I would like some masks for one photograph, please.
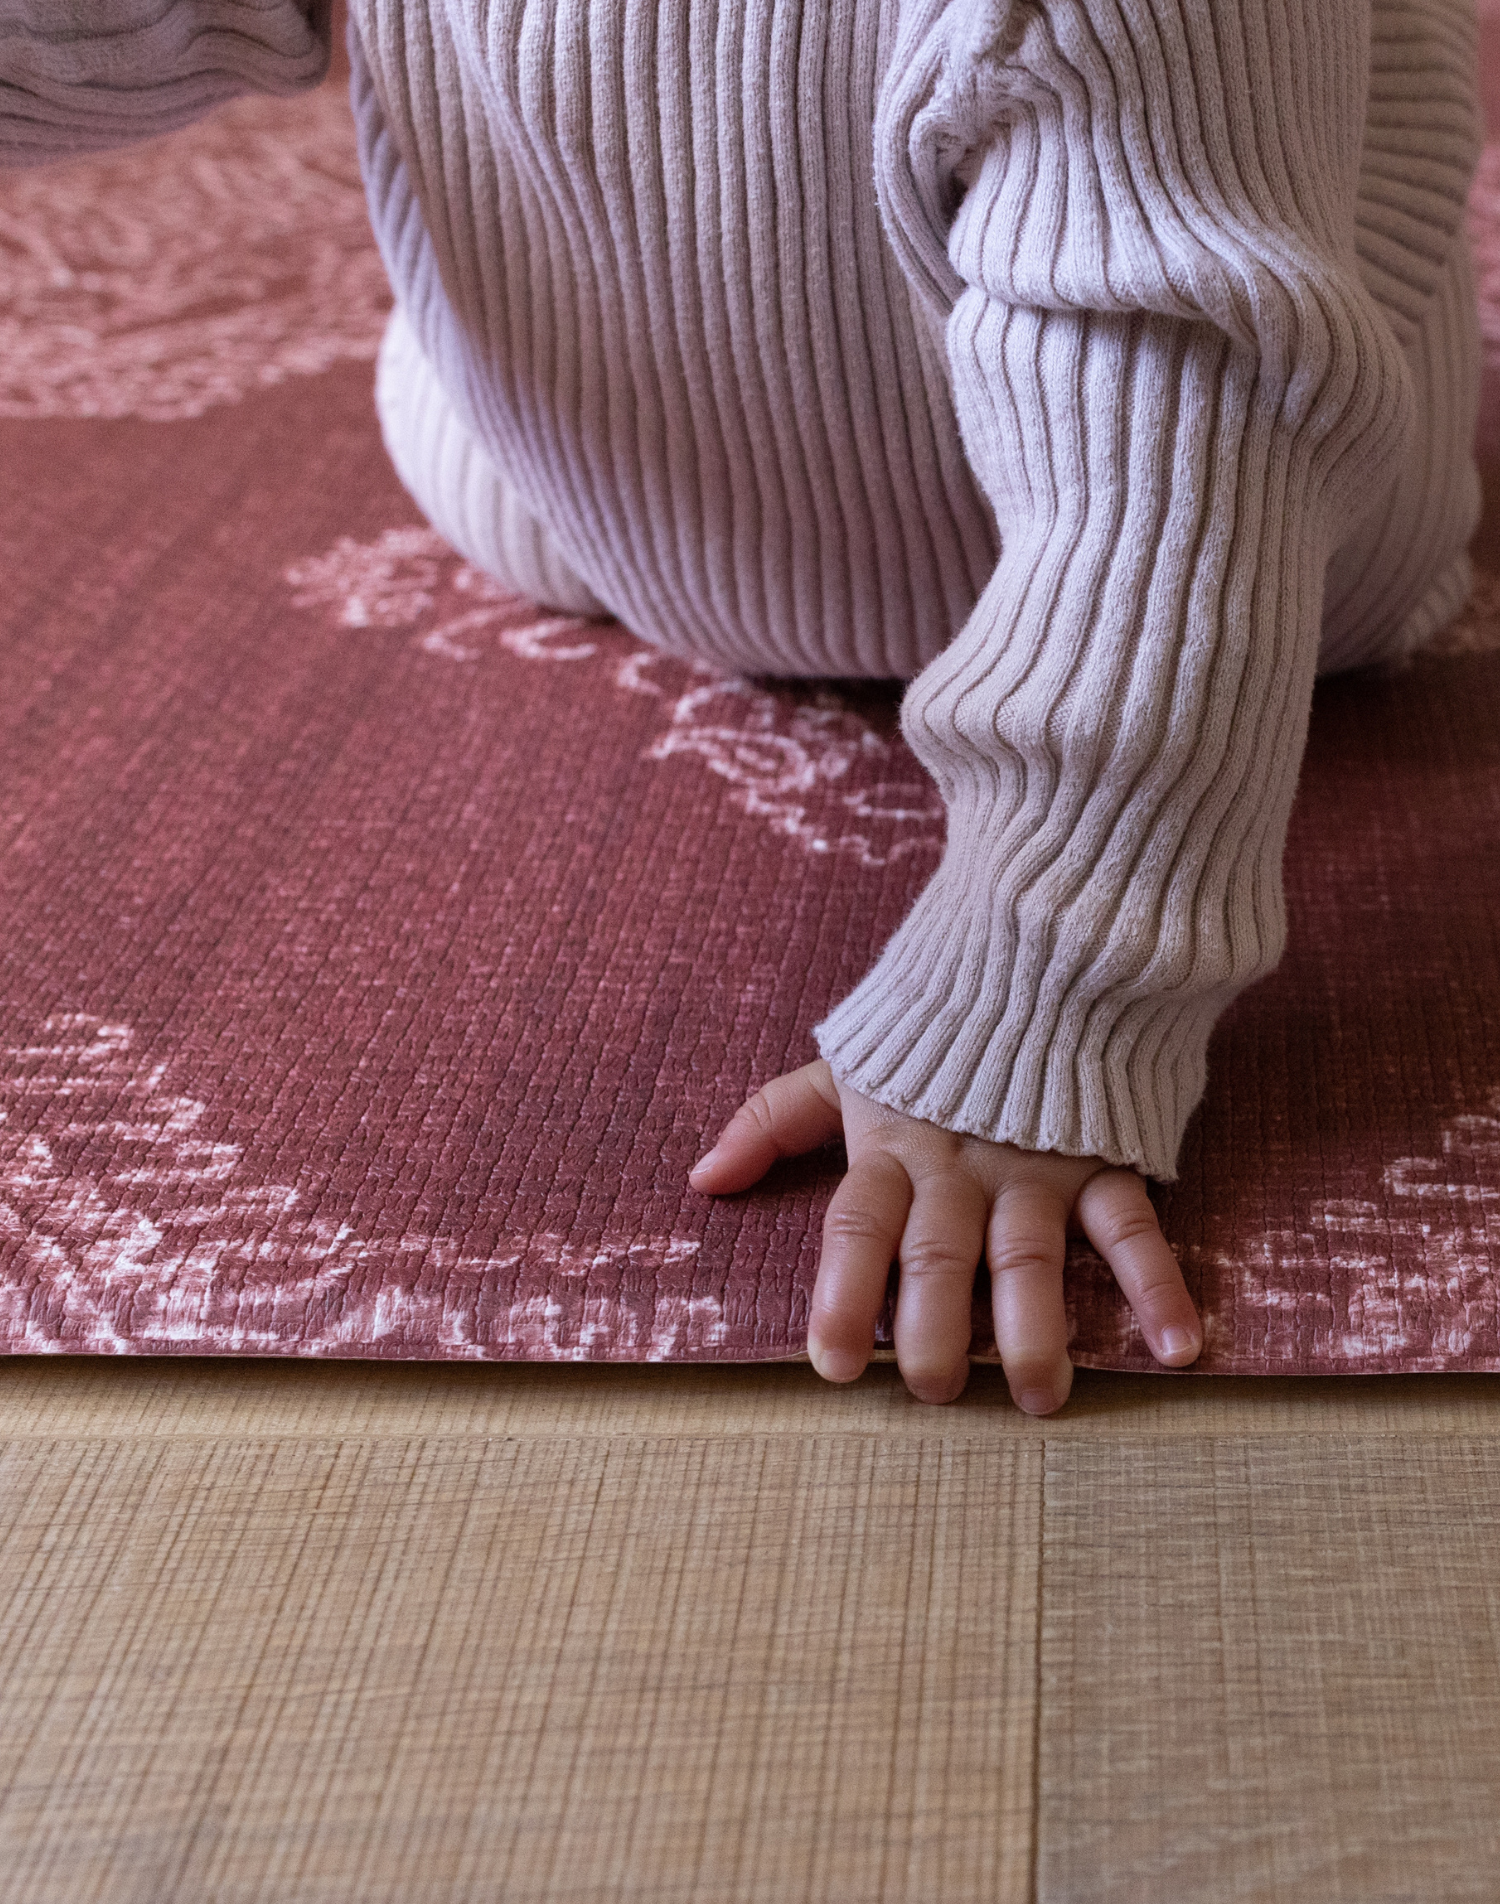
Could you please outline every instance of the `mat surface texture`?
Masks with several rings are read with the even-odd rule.
[[[345,105],[334,86],[299,102],[242,101],[149,148],[0,181],[7,263],[0,300],[0,560],[0,1350],[757,1361],[801,1354],[822,1210],[842,1167],[836,1151],[783,1168],[752,1194],[712,1201],[686,1188],[687,1167],[750,1088],[814,1055],[808,1029],[865,970],[938,860],[942,808],[897,734],[898,687],[724,680],[671,661],[619,626],[557,619],[494,589],[422,525],[382,454],[370,386],[387,296],[365,222]],[[1153,1193],[1208,1325],[1202,1369],[1274,1373],[1500,1368],[1500,514],[1492,501],[1466,617],[1404,675],[1321,682],[1286,857],[1290,942],[1284,963],[1221,1021],[1176,1184]],[[1069,1262],[1075,1360],[1105,1368],[1152,1366],[1107,1270],[1082,1244]],[[1500,445],[1500,153],[1492,147],[1475,190],[1474,231],[1493,366],[1482,441]]]

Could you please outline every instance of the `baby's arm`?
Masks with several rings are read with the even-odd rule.
[[[1370,37],[1370,0],[913,0],[876,127],[886,221],[910,274],[945,314],[956,405],[971,463],[996,512],[1003,553],[967,624],[906,693],[902,730],[944,795],[948,834],[942,863],[870,973],[814,1033],[840,1081],[914,1117],[1020,1147],[1102,1157],[1170,1181],[1186,1120],[1204,1091],[1209,1033],[1231,999],[1279,962],[1286,942],[1281,857],[1309,716],[1328,554],[1390,483],[1415,413],[1408,367],[1389,323],[1362,283],[1355,239]]]
[[[943,862],[870,973],[815,1031],[856,1150],[952,1158],[984,1193],[999,1290],[1029,1288],[1001,1345],[1018,1388],[1044,1367],[1060,1400],[1061,1210],[1135,1232],[1106,1250],[1158,1355],[1174,1361],[1163,1330],[1187,1325],[1187,1301],[1143,1195],[1118,1170],[1172,1179],[1184,1125],[1204,1090],[1209,1033],[1232,997],[1279,962],[1286,935],[1280,864],[1311,702],[1328,554],[1389,487],[1414,415],[1410,378],[1395,331],[1363,283],[1355,223],[1368,92],[1371,0],[909,0],[876,123],[877,170],[888,231],[911,279],[946,323],[956,405],[970,460],[995,509],[1003,555],[968,624],[906,694],[902,729],[943,793],[949,822]],[[827,1238],[812,1322],[816,1356],[863,1339],[878,1250],[895,1235],[904,1189],[889,1164],[874,1159],[842,1203],[873,1236],[862,1273],[837,1232]],[[1467,77],[1462,4],[1412,4],[1394,11],[1405,63],[1382,84],[1454,125],[1454,218],[1461,217]],[[950,1173],[947,1217],[932,1198],[902,1256],[949,1250],[955,1259],[932,1380],[925,1346],[906,1357],[926,1394],[956,1377],[960,1268],[983,1224],[973,1186]],[[694,1181],[728,1188],[776,1147],[740,1124],[732,1173],[717,1167]],[[893,1145],[872,1138],[875,1102],[902,1119]],[[774,1121],[782,1079],[752,1117]],[[823,1128],[799,1086],[806,1129]]]
[[[80,0],[64,7],[54,0],[0,0],[0,165],[26,167],[79,153],[112,149],[179,128],[226,99],[248,92],[287,94],[315,85],[325,76],[329,58],[330,0],[119,0]]]

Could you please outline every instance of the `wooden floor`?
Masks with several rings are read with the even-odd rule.
[[[946,1411],[911,1404],[890,1368],[832,1392],[803,1367],[695,1371],[33,1360],[0,1365],[0,1858],[5,1904],[266,1904],[702,1900],[707,1904],[908,1900],[1494,1900],[1500,1889],[1500,1384],[1486,1378],[1252,1382],[1083,1376],[1064,1416],[1042,1425],[1017,1416],[992,1370]]]

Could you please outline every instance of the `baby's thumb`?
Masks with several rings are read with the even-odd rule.
[[[804,1154],[839,1136],[843,1122],[837,1090],[826,1062],[821,1059],[794,1072],[773,1078],[735,1112],[711,1150],[694,1166],[688,1177],[693,1187],[715,1195],[746,1188],[758,1181],[778,1158]]]

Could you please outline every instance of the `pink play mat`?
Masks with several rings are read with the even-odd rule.
[[[7,179],[0,456],[12,479],[0,526],[6,587],[0,600],[0,1350],[449,1358],[757,1360],[801,1353],[821,1215],[840,1165],[828,1152],[727,1201],[690,1193],[686,1169],[750,1087],[813,1054],[808,1027],[857,979],[937,861],[942,809],[896,732],[896,687],[781,686],[696,673],[618,627],[559,619],[497,592],[420,524],[382,455],[369,389],[387,293],[367,229],[342,99],[332,87],[307,100],[244,102],[147,149]],[[1205,1369],[1272,1373],[1500,1368],[1500,529],[1481,534],[1479,587],[1466,620],[1402,676],[1322,682],[1287,853],[1290,952],[1222,1021],[1176,1184],[1158,1193],[1167,1229],[1208,1318]],[[1115,1368],[1151,1365],[1107,1271],[1079,1245],[1070,1278],[1077,1360]],[[1500,148],[1487,155],[1473,212],[1489,339],[1500,355]],[[1483,438],[1500,464],[1500,377],[1493,380]]]

